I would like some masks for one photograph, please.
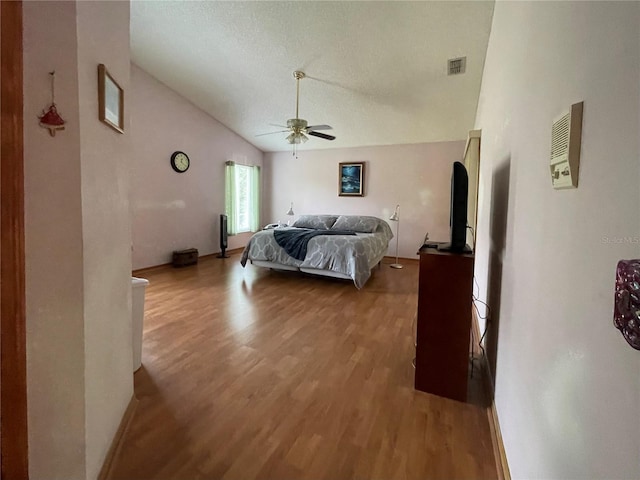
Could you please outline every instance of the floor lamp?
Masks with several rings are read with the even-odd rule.
[[[389,220],[397,222],[396,231],[396,262],[390,265],[391,268],[402,269],[403,265],[398,262],[398,257],[399,235],[399,226],[400,222],[399,213],[399,205],[396,205],[395,210]]]

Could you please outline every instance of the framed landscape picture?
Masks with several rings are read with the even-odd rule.
[[[109,73],[104,64],[98,64],[98,71],[99,109],[99,120],[105,123],[120,133],[124,133],[124,94],[123,90],[116,81]]]
[[[365,163],[345,163],[339,163],[339,196],[364,196],[364,186],[365,176],[364,178]]]

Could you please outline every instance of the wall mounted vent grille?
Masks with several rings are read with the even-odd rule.
[[[568,113],[553,124],[552,131],[551,161],[568,153],[569,145],[570,123],[570,114]]]
[[[562,189],[577,188],[580,158],[583,108],[583,101],[572,105],[568,113],[561,114],[552,125],[552,133],[550,161],[550,171],[553,187],[556,189]]]
[[[458,57],[460,58],[448,59],[448,75],[456,75],[465,73],[466,69],[466,57]]]

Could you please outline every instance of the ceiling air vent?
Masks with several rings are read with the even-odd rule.
[[[461,74],[465,73],[466,67],[466,57],[458,57],[460,58],[448,59],[448,75],[454,75]]]

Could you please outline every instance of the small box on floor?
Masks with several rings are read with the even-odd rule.
[[[177,251],[173,251],[173,261],[172,263],[173,267],[182,267],[197,264],[198,262],[198,250],[194,248]]]

